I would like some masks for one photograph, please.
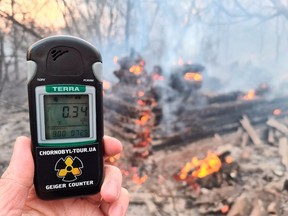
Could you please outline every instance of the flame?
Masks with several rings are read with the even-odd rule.
[[[137,119],[136,122],[137,125],[143,125],[147,124],[147,123],[150,119],[150,115],[147,113],[143,113],[140,118],[141,119]]]
[[[119,57],[118,56],[114,56],[113,60],[114,64],[117,64],[119,59]]]
[[[105,80],[103,80],[103,89],[105,90],[109,90],[111,87],[111,83]]]
[[[254,89],[250,89],[247,93],[243,98],[245,100],[251,100],[255,99],[256,96],[255,91]]]
[[[151,131],[150,127],[148,128],[147,128],[143,131],[139,133],[138,134],[136,139],[139,139],[139,142],[136,144],[134,144],[134,147],[142,147],[140,148],[148,146],[151,142],[152,140],[151,135]],[[149,151],[144,153],[142,153],[144,154],[140,156],[146,156],[148,152],[149,155]]]
[[[274,115],[277,116],[278,116],[282,114],[282,110],[280,109],[275,109],[273,112]]]
[[[140,75],[141,74],[143,70],[143,66],[141,65],[132,65],[129,69],[130,72],[136,75]]]
[[[184,79],[190,81],[194,81],[198,82],[202,81],[202,75],[200,73],[194,72],[187,72],[186,74],[185,72]]]
[[[148,178],[148,176],[146,174],[142,176],[139,176],[139,175],[135,173],[132,178],[132,181],[137,184],[140,185],[146,182]]]
[[[219,171],[222,165],[220,158],[214,153],[208,152],[207,156],[203,159],[201,160],[196,157],[193,157],[191,161],[185,164],[185,166],[181,169],[179,177],[182,181],[183,180],[187,179],[188,175],[195,178],[203,178],[211,174]]]

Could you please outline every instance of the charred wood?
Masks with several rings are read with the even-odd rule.
[[[240,125],[239,121],[244,114],[250,119],[250,124],[253,125],[266,122],[268,118],[272,115],[274,110],[276,109],[288,110],[287,98],[279,98],[269,101],[264,100],[244,101],[238,101],[235,103],[213,104],[211,106],[201,109],[194,109],[188,106],[182,109],[182,112],[178,111],[179,119],[170,125],[180,125],[172,130],[174,133],[166,133],[160,130],[156,132],[162,135],[162,143],[159,142],[152,147],[156,150],[173,145],[177,146],[181,141],[181,145],[191,142],[191,141],[214,135],[216,133],[222,134],[236,130]],[[276,124],[274,120],[270,120],[266,123],[272,127],[277,127],[282,132],[288,135],[288,128],[278,123]],[[258,145],[259,139],[255,138],[254,140]]]
[[[235,102],[239,97],[242,93],[237,91],[238,92],[233,92],[224,94],[216,95],[206,95],[207,99],[207,102],[210,104],[216,103],[220,103],[233,102],[231,101]]]

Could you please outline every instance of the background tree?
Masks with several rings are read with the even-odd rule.
[[[288,47],[288,42],[284,37],[287,32],[288,0],[259,0],[255,1],[245,0],[209,0],[205,1],[197,0],[173,0],[169,1],[157,0],[144,1],[140,0],[78,0],[74,1],[62,0],[56,0],[52,1],[40,0],[25,1],[21,0],[0,0],[0,28],[2,45],[1,60],[0,87],[10,81],[22,82],[26,74],[23,69],[25,62],[25,53],[28,46],[37,40],[46,36],[63,33],[81,37],[96,45],[103,55],[105,60],[106,74],[112,75],[113,67],[112,60],[115,55],[127,55],[130,49],[133,48],[145,57],[148,69],[157,64],[163,65],[165,73],[169,73],[171,67],[176,64],[180,56],[185,61],[202,63],[214,70],[208,70],[212,75],[219,74],[217,67],[231,67],[228,65],[253,65],[265,62],[265,68],[276,67],[279,71],[284,70],[284,55]],[[221,69],[221,73],[231,76],[230,68]]]

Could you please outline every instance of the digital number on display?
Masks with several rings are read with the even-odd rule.
[[[89,137],[89,95],[45,95],[44,98],[45,131],[46,139],[76,138]]]

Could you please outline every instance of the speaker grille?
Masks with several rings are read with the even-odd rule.
[[[55,50],[57,49],[53,50],[52,49],[51,53],[53,60],[54,61],[55,61],[61,56],[64,54],[70,52],[67,50],[62,51],[64,50]]]

